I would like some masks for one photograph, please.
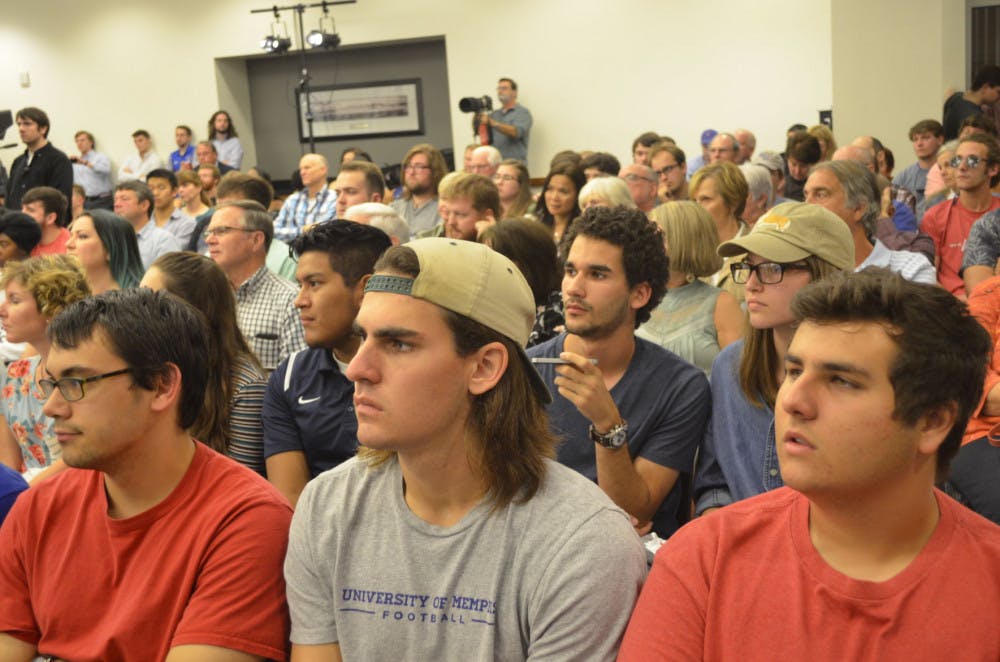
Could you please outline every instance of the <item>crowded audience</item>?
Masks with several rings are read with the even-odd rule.
[[[254,145],[241,108],[216,111],[206,123],[169,125],[177,148],[162,162],[147,128],[133,131],[134,153],[107,154],[88,130],[76,130],[72,157],[48,141],[50,117],[34,106],[14,114],[23,150],[0,193],[0,358],[0,659],[574,659],[861,659],[1000,659],[1000,362],[991,350],[1000,334],[1000,144],[991,114],[1000,100],[1000,66],[985,65],[966,91],[949,94],[940,117],[910,117],[896,130],[913,148],[894,152],[876,135],[837,135],[830,124],[792,124],[776,145],[751,128],[716,126],[677,142],[658,127],[638,127],[619,152],[580,143],[543,156],[529,140],[547,128],[518,101],[533,94],[505,76],[496,83],[500,107],[474,112],[475,143],[464,147],[393,138],[393,156],[362,142],[297,150],[287,163],[243,166]],[[289,180],[265,175],[293,165]],[[529,171],[528,152],[548,171]]]

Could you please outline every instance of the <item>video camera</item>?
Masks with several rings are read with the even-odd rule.
[[[459,108],[461,112],[472,113],[488,112],[493,110],[492,99],[488,94],[481,97],[467,97],[460,99]]]

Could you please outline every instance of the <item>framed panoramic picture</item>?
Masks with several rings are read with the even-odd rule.
[[[310,104],[313,117],[313,135],[315,140],[336,140],[359,137],[382,137],[420,134],[424,132],[421,92],[421,81],[417,79],[313,87],[310,91]],[[299,133],[300,142],[308,142],[305,93],[300,90],[297,96]]]

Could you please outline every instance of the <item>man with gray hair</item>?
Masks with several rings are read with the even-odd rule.
[[[629,189],[637,208],[648,214],[659,202],[657,193],[658,189],[658,179],[652,168],[648,165],[634,163],[624,166],[617,175],[624,180]]]
[[[367,202],[354,205],[346,209],[343,220],[348,220],[378,228],[387,234],[394,245],[406,244],[410,239],[410,228],[401,215],[390,206],[377,202]]]
[[[763,166],[768,170],[771,179],[772,197],[772,206],[790,201],[790,200],[784,197],[784,191],[785,177],[784,170],[785,166],[784,161],[779,153],[772,151],[762,151],[752,158],[751,164]]]
[[[744,127],[736,130],[733,134],[738,143],[738,151],[735,162],[739,165],[750,161],[753,155],[756,145],[756,139],[754,134]]]
[[[752,226],[758,218],[774,205],[774,197],[770,172],[764,165],[756,165],[748,162],[739,166],[747,182],[749,191],[747,201],[741,217],[748,225]]]
[[[501,161],[503,157],[500,151],[495,147],[491,145],[483,145],[473,150],[470,163],[471,172],[492,178],[496,173]]]
[[[806,202],[822,206],[840,217],[849,226],[855,246],[855,272],[871,266],[885,267],[911,281],[932,284],[937,283],[936,270],[924,255],[915,252],[891,250],[874,236],[880,211],[881,197],[875,175],[854,161],[827,161],[815,165],[805,184],[804,191]]]
[[[270,271],[266,265],[266,257],[274,235],[274,227],[270,216],[260,203],[248,200],[239,200],[222,204],[215,211],[205,232],[210,257],[222,268],[234,289],[237,305],[237,322],[246,340],[265,369],[272,370],[287,356],[306,347],[301,321],[294,303],[297,292],[294,284]]]
[[[717,134],[711,141],[708,148],[709,154],[709,164],[712,164],[726,161],[736,163],[739,150],[739,142],[733,134],[723,132]]]

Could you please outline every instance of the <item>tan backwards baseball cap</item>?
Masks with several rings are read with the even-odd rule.
[[[847,224],[839,217],[821,206],[798,202],[787,202],[775,206],[757,221],[749,234],[719,244],[717,253],[724,258],[751,252],[771,261],[782,263],[796,262],[814,255],[845,271],[853,271],[855,264],[854,242]]]
[[[417,239],[404,245],[417,255],[420,271],[415,278],[390,274],[374,274],[367,282],[365,292],[385,292],[419,298],[471,319],[512,340],[518,347],[518,355],[525,367],[539,400],[545,404],[551,403],[551,395],[546,385],[526,356],[524,349],[535,321],[535,306],[532,292],[523,275],[510,259],[483,244],[440,237]]]

